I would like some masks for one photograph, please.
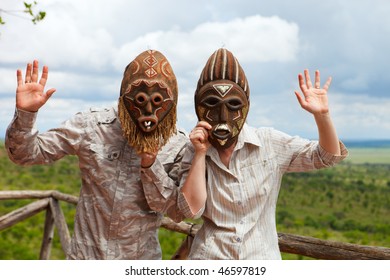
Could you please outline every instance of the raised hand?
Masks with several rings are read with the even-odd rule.
[[[298,76],[299,85],[302,92],[303,96],[297,91],[294,92],[302,108],[315,115],[320,114],[324,114],[329,112],[327,92],[332,80],[329,76],[322,89],[320,83],[320,73],[317,69],[315,72],[315,78],[314,87],[310,78],[309,72],[306,68],[304,71],[304,76],[300,73]]]
[[[189,136],[190,140],[192,143],[194,147],[196,152],[201,152],[199,153],[207,154],[206,153],[208,149],[211,145],[208,140],[209,132],[208,132],[211,128],[210,124],[204,121],[200,121],[196,126],[191,132]]]
[[[46,84],[48,76],[48,67],[44,65],[41,77],[38,82],[39,75],[38,70],[39,68],[38,61],[34,60],[32,64],[28,63],[26,68],[25,81],[23,81],[22,75],[22,71],[18,69],[17,72],[17,79],[16,102],[16,108],[31,112],[37,112],[47,101],[56,90],[52,88],[44,92],[44,88]]]

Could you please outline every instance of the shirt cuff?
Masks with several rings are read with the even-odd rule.
[[[141,167],[141,172],[143,175],[143,180],[145,180],[150,184],[154,185],[157,189],[160,194],[166,199],[171,195],[174,182],[170,182],[171,179],[170,179],[163,166],[157,158],[155,161],[150,167],[146,168]]]
[[[349,154],[347,149],[343,142],[341,141],[339,141],[341,154],[339,155],[335,155],[327,151],[322,147],[319,144],[319,153],[322,160],[325,164],[331,166],[336,164],[340,162],[345,159],[348,155]]]
[[[19,126],[23,128],[33,128],[36,121],[37,116],[38,112],[31,112],[23,110],[16,108],[15,110],[15,114],[14,119],[18,125]]]
[[[186,218],[196,219],[200,218],[204,211],[205,207],[203,206],[198,212],[194,214],[191,210],[187,201],[184,195],[180,189],[179,191],[177,204],[178,202],[178,207],[181,212],[184,216]]]

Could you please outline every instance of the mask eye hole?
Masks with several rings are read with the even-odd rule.
[[[163,96],[159,93],[158,92],[154,93],[151,97],[151,100],[154,105],[156,106],[160,106],[163,102]]]
[[[242,108],[244,105],[241,100],[241,99],[236,98],[232,98],[228,100],[227,100],[226,104],[229,109],[235,111],[236,111]]]
[[[203,104],[210,108],[212,108],[216,106],[220,103],[221,100],[218,98],[214,96],[211,96],[207,97],[201,101],[201,104]]]
[[[144,92],[139,92],[135,97],[135,103],[139,106],[145,106],[148,101],[149,98],[148,97]]]

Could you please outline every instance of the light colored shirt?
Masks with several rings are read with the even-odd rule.
[[[340,142],[342,154],[338,157],[327,152],[315,141],[310,141],[297,137],[293,137],[270,128],[263,128],[257,129],[244,125],[232,155],[228,169],[221,161],[217,151],[214,147],[210,147],[206,155],[207,198],[204,210],[200,211],[204,222],[202,227],[197,233],[193,242],[189,258],[194,259],[282,259],[279,251],[275,217],[278,194],[280,189],[283,174],[287,172],[297,172],[306,171],[328,167],[337,163],[347,156],[347,151],[344,145]],[[194,153],[194,147],[190,144],[182,160],[182,183],[186,179]],[[188,219],[196,217],[192,213],[183,195],[179,191],[178,202],[179,208]]]
[[[74,230],[69,251],[67,255],[67,259],[161,259],[161,250],[158,239],[158,230],[161,224],[162,214],[168,210],[165,203],[165,197],[169,197],[167,191],[162,195],[148,195],[144,189],[140,177],[141,172],[140,159],[135,150],[129,146],[123,135],[116,109],[112,108],[105,109],[92,109],[88,112],[76,114],[73,118],[65,122],[58,128],[40,134],[35,127],[36,113],[32,113],[16,110],[14,118],[7,130],[6,137],[6,146],[10,159],[21,165],[44,164],[49,164],[67,155],[74,155],[78,156],[82,183],[75,218]],[[177,180],[177,165],[181,157],[181,151],[187,140],[186,136],[179,131],[160,152],[156,160],[160,166],[165,169],[173,180]],[[149,207],[148,202],[158,206],[159,213]]]

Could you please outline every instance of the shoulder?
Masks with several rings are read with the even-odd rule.
[[[258,146],[262,146],[267,139],[272,138],[272,136],[275,132],[276,131],[272,128],[268,127],[262,127],[258,128],[245,124],[240,134],[240,140],[243,142],[252,144]]]
[[[88,109],[88,110],[76,113],[72,119],[72,121],[78,122],[80,123],[82,122],[86,124],[88,123],[97,125],[104,124],[109,124],[114,123],[114,122],[117,118],[117,112],[115,108],[113,107],[106,107],[102,108],[92,107]]]
[[[99,122],[102,123],[110,123],[114,121],[117,117],[117,112],[115,108],[113,107],[105,107],[101,108],[95,107],[91,107],[88,112],[85,113]]]
[[[276,129],[272,127],[261,127],[259,128],[252,128],[255,134],[259,136],[261,138],[290,138],[293,136],[291,136],[286,133]]]
[[[179,128],[175,134],[171,136],[168,142],[167,143],[162,149],[161,153],[173,156],[177,155],[184,147],[189,140],[189,139],[185,130]]]
[[[257,128],[249,126],[244,126],[243,130],[245,137],[245,142],[247,142],[261,147],[270,146],[279,146],[279,145],[283,146],[287,144],[292,142],[292,140],[298,138],[289,135],[272,127],[261,127]]]

